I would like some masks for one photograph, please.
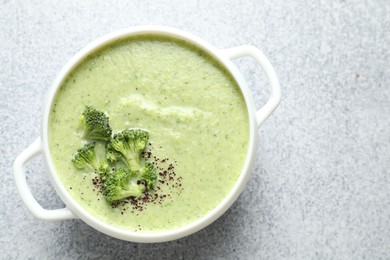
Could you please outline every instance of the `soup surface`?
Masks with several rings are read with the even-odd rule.
[[[198,48],[186,42],[155,35],[128,37],[110,44],[91,54],[72,71],[63,83],[56,96],[52,106],[49,122],[49,143],[50,153],[59,177],[64,186],[74,199],[91,214],[102,221],[125,230],[146,232],[150,231],[175,229],[190,223],[202,217],[219,204],[230,191],[239,177],[247,154],[249,135],[248,117],[245,102],[237,84],[227,71],[209,55]],[[82,138],[79,128],[80,115],[86,106],[92,106],[108,113],[113,131],[118,132],[126,128],[146,128],[150,134],[150,145],[148,149],[159,162],[160,169],[170,169],[174,181],[162,183],[160,174],[155,193],[162,198],[151,203],[146,203],[139,207],[133,203],[122,204],[114,206],[107,202],[97,186],[93,184],[94,173],[76,169],[71,161],[77,149],[87,142]]]

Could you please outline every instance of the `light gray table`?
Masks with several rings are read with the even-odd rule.
[[[0,258],[7,259],[63,259],[103,257],[119,259],[140,257],[151,259],[390,259],[390,9],[389,0],[345,1],[217,1],[110,1],[98,3],[91,1],[16,1],[0,0],[0,117],[1,143]],[[40,134],[43,98],[56,74],[72,55],[92,40],[116,29],[141,24],[154,24],[172,26],[194,33],[220,48],[231,47],[243,44],[252,44],[262,49],[274,65],[279,75],[283,93],[282,105],[259,131],[260,140],[256,166],[246,189],[230,210],[211,226],[185,239],[161,244],[136,244],[113,239],[94,230],[79,220],[51,223],[34,218],[22,203],[16,191],[12,174],[12,164],[15,157]],[[37,200],[49,209],[63,206],[48,180],[47,174],[40,157],[28,166],[28,181]],[[244,59],[236,63],[251,85],[258,108],[266,99],[266,84],[263,75],[253,61]]]

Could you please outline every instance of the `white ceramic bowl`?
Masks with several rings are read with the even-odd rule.
[[[124,240],[138,242],[162,242],[177,239],[191,234],[207,226],[223,214],[233,203],[242,191],[250,175],[253,166],[257,143],[257,129],[270,115],[280,103],[281,96],[279,84],[275,71],[270,63],[260,50],[252,46],[242,46],[226,49],[218,49],[201,39],[191,34],[176,29],[157,26],[139,26],[117,31],[97,39],[77,53],[64,67],[57,76],[48,94],[44,110],[41,136],[19,155],[14,162],[14,177],[19,194],[29,210],[38,218],[51,221],[55,221],[79,218],[94,228],[108,235]],[[48,126],[50,109],[56,93],[64,80],[75,66],[89,54],[102,46],[120,38],[143,34],[158,34],[184,40],[196,45],[213,56],[217,60],[227,68],[240,87],[245,100],[249,117],[250,132],[248,149],[245,163],[240,176],[233,188],[223,201],[206,215],[194,222],[174,230],[150,232],[134,232],[121,229],[111,226],[94,217],[78,204],[69,194],[64,187],[59,178],[50,156],[48,141]],[[26,163],[39,154],[43,155],[44,161],[49,171],[49,178],[56,191],[66,205],[64,209],[49,210],[42,208],[32,195],[27,184],[24,167]],[[263,69],[268,79],[270,86],[270,98],[260,110],[256,111],[251,93],[245,81],[231,60],[239,57],[253,57]]]

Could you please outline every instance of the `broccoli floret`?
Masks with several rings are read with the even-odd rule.
[[[108,141],[110,140],[112,134],[112,130],[109,124],[109,119],[104,112],[99,111],[94,108],[90,106],[86,106],[84,111],[81,116],[81,120],[80,124],[83,130],[83,137],[87,139],[95,140]]]
[[[89,169],[97,173],[98,174],[103,178],[108,174],[109,170],[109,166],[107,160],[99,160],[96,155],[95,148],[96,143],[92,141],[92,143],[85,144],[83,148],[78,149],[76,154],[72,161],[77,169]]]
[[[145,189],[145,186],[132,181],[132,178],[135,174],[127,168],[122,168],[117,170],[111,174],[107,175],[106,181],[104,183],[104,194],[107,200],[107,201],[111,202],[129,197],[140,197],[143,193]]]
[[[111,202],[129,197],[141,197],[146,188],[149,190],[153,188],[156,182],[157,177],[155,168],[150,162],[146,162],[145,167],[138,171],[132,171],[128,168],[121,168],[117,170],[110,174],[105,175],[104,188],[104,194],[107,200],[107,201]]]
[[[72,161],[77,169],[90,169],[95,171],[99,171],[98,170],[100,166],[100,161],[97,159],[95,151],[95,142],[85,144],[83,148],[78,149],[76,154]]]
[[[107,158],[110,160],[114,160],[114,158],[117,158],[117,154],[112,152],[112,149],[120,153],[125,164],[133,171],[137,171],[144,167],[144,158],[142,157],[142,153],[147,145],[149,138],[149,132],[139,129],[126,129],[119,133],[114,135],[110,142],[108,146],[109,150]]]
[[[152,163],[148,162],[146,162],[144,168],[142,168],[139,172],[139,179],[143,180],[146,182],[146,186],[148,190],[154,189],[153,188],[156,182],[157,178],[156,170]]]
[[[105,149],[106,147],[106,158],[109,163],[115,163],[122,158],[123,158],[122,154],[114,149],[111,144],[112,143],[107,143]]]
[[[103,160],[101,160],[99,168],[97,169],[97,173],[99,174],[103,181],[105,181],[106,177],[109,173],[109,165],[107,160],[105,159]]]

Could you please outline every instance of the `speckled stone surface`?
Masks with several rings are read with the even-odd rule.
[[[323,1],[109,1],[98,3],[91,1],[14,1],[0,0],[0,136],[1,140],[0,189],[0,259],[87,259],[94,258],[111,259],[335,259],[390,259],[390,4],[389,0]],[[116,29],[141,24],[154,24],[172,26],[194,33],[220,48],[249,44],[259,47],[270,59],[279,75],[283,93],[281,106],[258,132],[260,139],[255,168],[246,189],[227,213],[207,228],[187,238],[160,244],[140,244],[121,241],[97,232],[79,220],[50,223],[34,218],[24,205],[16,192],[12,171],[12,163],[16,156],[39,136],[44,96],[57,73],[71,56],[92,40]],[[27,166],[28,181],[35,197],[44,207],[53,209],[63,206],[50,183],[40,157]],[[266,101],[267,91],[264,76],[254,62],[248,58],[235,62],[248,81],[258,107]]]

